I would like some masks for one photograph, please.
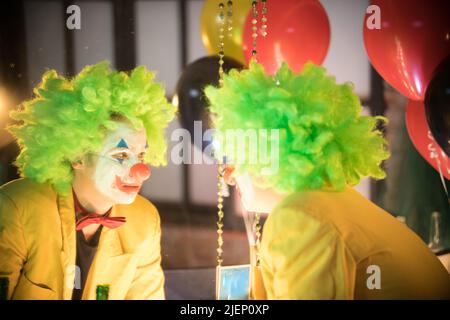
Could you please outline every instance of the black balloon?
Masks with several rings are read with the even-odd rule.
[[[202,151],[211,142],[206,142],[201,139],[194,140],[194,121],[202,121],[202,135],[206,130],[210,128],[210,119],[207,107],[208,103],[203,91],[206,86],[211,85],[218,86],[219,80],[219,56],[209,56],[197,60],[185,67],[184,71],[178,81],[176,88],[176,94],[178,97],[178,106],[181,125],[189,131],[191,136],[192,142],[196,144]],[[227,72],[232,69],[242,69],[244,66],[232,58],[224,57],[223,70]]]
[[[450,56],[448,56],[436,69],[426,91],[425,100],[425,108],[428,125],[436,141],[445,153],[450,157]]]

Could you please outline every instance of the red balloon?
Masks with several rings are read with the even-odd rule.
[[[372,21],[370,17],[375,17],[372,11],[365,15],[363,30],[365,47],[371,62],[374,67],[386,81],[407,97],[414,100],[423,100],[428,85],[434,70],[438,65],[450,52],[450,0],[423,0],[419,1],[383,0],[372,0],[371,4],[379,6],[381,29],[369,29],[366,23]]]
[[[446,154],[434,139],[429,129],[425,113],[424,103],[420,101],[414,101],[410,100],[407,106],[406,113],[406,124],[409,135],[413,143],[418,151],[424,159],[447,179],[450,179],[450,160]]]
[[[258,15],[257,22],[258,32],[256,48],[257,54],[257,61],[263,65],[269,74],[274,74],[281,65],[282,62],[287,62],[291,69],[297,72],[301,71],[305,63],[310,60],[316,64],[321,64],[325,58],[327,53],[330,41],[330,27],[327,15],[325,10],[318,0],[269,0],[266,5],[267,7],[267,36],[262,37],[262,5],[258,3]],[[243,48],[247,63],[251,60],[253,47],[252,28],[252,23],[253,15],[251,9],[245,22],[243,40]]]

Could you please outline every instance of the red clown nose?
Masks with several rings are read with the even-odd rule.
[[[138,164],[133,165],[130,170],[130,176],[133,178],[137,178],[143,181],[147,180],[150,176],[151,172],[149,167],[146,165],[142,163],[138,163]]]

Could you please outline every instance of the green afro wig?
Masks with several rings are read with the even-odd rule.
[[[278,129],[279,137],[276,142],[268,139],[269,148],[277,144],[278,170],[269,174],[263,172],[268,164],[246,161],[234,164],[239,173],[248,172],[260,186],[273,188],[284,193],[312,190],[342,191],[347,185],[354,186],[364,177],[385,178],[385,173],[380,167],[381,162],[389,157],[385,140],[381,132],[376,129],[378,121],[386,121],[384,117],[361,116],[362,107],[351,83],[337,85],[334,77],[326,75],[326,69],[308,62],[301,73],[295,75],[285,63],[274,76],[267,75],[261,65],[252,62],[249,69],[239,72],[235,70],[224,76],[223,86],[219,88],[208,86],[205,91],[219,136],[224,137],[229,130]],[[237,146],[233,142],[222,138],[216,155],[220,158],[227,155],[224,150],[232,150]],[[250,152],[246,145],[243,150],[233,150],[234,154]],[[245,159],[251,159],[248,154]]]
[[[34,98],[23,103],[19,110],[11,112],[11,117],[20,122],[7,128],[16,138],[21,150],[15,162],[22,176],[41,183],[50,183],[59,193],[64,194],[70,191],[73,176],[71,164],[86,154],[101,150],[106,134],[117,127],[118,119],[127,121],[137,130],[145,129],[150,146],[144,161],[152,165],[157,166],[166,164],[166,146],[164,131],[168,124],[173,119],[176,108],[166,100],[164,87],[153,81],[155,75],[143,66],[136,67],[130,74],[111,70],[108,62],[104,61],[84,68],[74,79],[67,79],[57,74],[56,70],[49,70],[43,76],[42,82],[34,89]]]

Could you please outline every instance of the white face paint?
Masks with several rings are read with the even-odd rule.
[[[137,131],[129,125],[125,123],[119,123],[118,128],[107,136],[102,151],[92,156],[98,158],[93,175],[93,179],[97,190],[105,196],[113,200],[115,204],[129,204],[133,202],[145,179],[135,175],[130,175],[130,170],[135,164],[142,163],[145,153],[147,145],[146,134],[145,130]]]

